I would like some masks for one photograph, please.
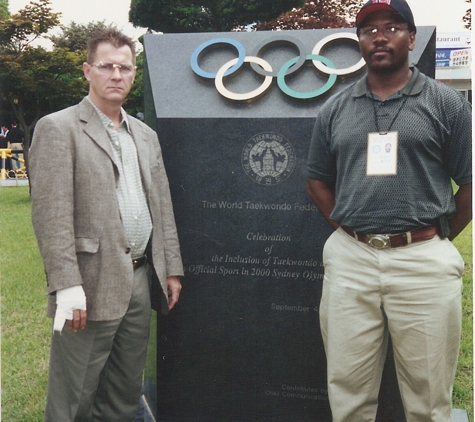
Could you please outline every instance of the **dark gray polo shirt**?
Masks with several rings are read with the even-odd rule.
[[[436,81],[414,69],[412,79],[405,88],[382,101],[369,92],[366,77],[331,97],[322,107],[317,117],[311,143],[308,161],[308,177],[335,185],[336,203],[331,219],[360,233],[397,233],[432,224],[443,215],[452,216],[455,211],[451,178],[460,186],[471,182],[472,165],[471,160],[471,106],[457,91]],[[387,130],[395,117],[391,130],[398,132],[397,175],[366,175],[368,140],[369,133]]]

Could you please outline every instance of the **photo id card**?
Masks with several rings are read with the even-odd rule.
[[[372,133],[368,134],[367,171],[367,175],[396,175],[397,171],[397,150],[398,136],[397,132],[390,132],[386,133]]]

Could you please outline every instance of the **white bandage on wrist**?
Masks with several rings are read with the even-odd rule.
[[[66,320],[71,320],[73,317],[73,310],[86,310],[86,297],[82,286],[78,285],[56,291],[56,303],[57,307],[54,319],[53,328],[53,332],[56,331],[61,332]]]

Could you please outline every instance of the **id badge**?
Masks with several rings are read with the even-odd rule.
[[[372,133],[368,134],[367,169],[367,175],[396,175],[397,171],[397,158],[398,136],[398,132],[390,132],[386,133]]]

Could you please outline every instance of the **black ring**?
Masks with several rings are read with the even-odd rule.
[[[280,35],[274,36],[270,39],[268,39],[261,43],[256,47],[257,52],[254,55],[257,57],[262,58],[261,54],[262,54],[271,47],[275,46],[279,46],[287,44],[290,44],[298,48],[299,53],[299,58],[297,62],[292,66],[288,69],[285,75],[287,76],[298,71],[305,63],[306,59],[306,54],[303,54],[304,48],[303,44],[299,40],[284,34],[278,34]],[[263,76],[267,76],[278,77],[279,69],[269,72],[262,69],[259,65],[255,63],[251,63],[250,65],[255,72]]]

